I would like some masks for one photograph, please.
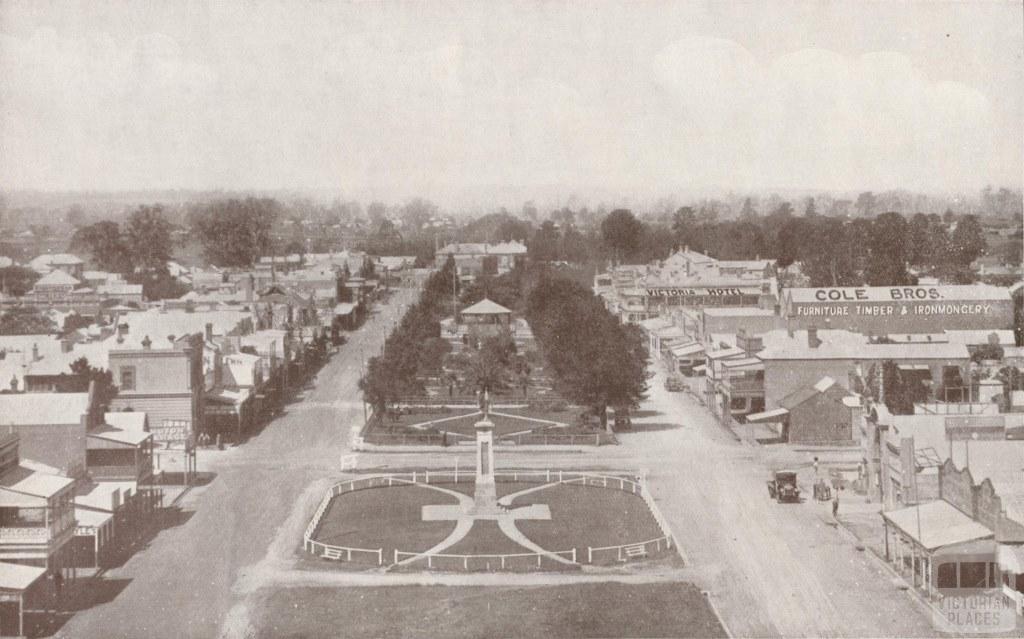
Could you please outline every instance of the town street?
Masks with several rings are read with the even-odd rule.
[[[243,446],[220,453],[200,451],[199,469],[217,474],[207,486],[194,489],[182,500],[183,515],[181,524],[164,530],[123,566],[105,573],[102,591],[111,600],[76,613],[57,635],[78,638],[152,637],[195,638],[216,637],[233,600],[232,589],[240,570],[262,558],[277,529],[293,509],[297,498],[312,482],[338,469],[340,450],[348,444],[351,424],[362,423],[362,406],[356,385],[360,374],[360,351],[366,358],[378,352],[385,330],[390,330],[402,305],[415,299],[416,291],[402,288],[359,329],[319,373],[314,388]]]
[[[690,395],[664,392],[661,374],[651,380],[651,395],[635,422],[635,432],[622,434],[622,444],[582,452],[499,451],[499,467],[599,467],[648,470],[653,493],[689,561],[680,575],[711,591],[727,626],[736,636],[919,636],[933,634],[927,620],[910,596],[898,590],[881,564],[856,548],[848,536],[831,525],[826,504],[780,505],[768,499],[764,484],[771,461],[766,451],[737,442]],[[179,525],[163,530],[125,565],[104,575],[111,599],[75,614],[58,634],[69,637],[188,637],[245,636],[251,614],[246,605],[259,605],[258,590],[318,582],[318,572],[295,572],[287,562],[273,562],[294,552],[298,536],[329,478],[338,475],[339,456],[348,449],[352,425],[362,423],[362,408],[357,389],[361,358],[375,353],[402,306],[415,299],[413,290],[401,290],[366,323],[320,372],[314,388],[244,446],[222,452],[207,452],[199,467],[217,474],[209,484],[192,490],[182,501],[184,516]],[[460,453],[360,453],[359,468],[450,467],[458,456],[460,464],[471,465],[470,448]],[[322,583],[358,587],[394,577],[396,583],[417,580],[417,576],[372,576],[336,572],[323,573]],[[547,576],[543,582],[571,582],[573,575]],[[672,575],[652,574],[650,580],[664,580]]]
[[[623,435],[624,445],[649,468],[652,492],[699,577],[697,584],[712,591],[726,624],[736,636],[930,636],[936,634],[917,603],[893,584],[892,575],[873,557],[858,549],[847,534],[833,526],[829,505],[808,500],[801,504],[778,504],[769,498],[765,484],[770,467],[792,463],[791,455],[737,442],[696,399],[686,393],[667,393],[660,372],[651,382],[650,398],[644,407],[654,414],[641,420],[659,424],[654,429]]]

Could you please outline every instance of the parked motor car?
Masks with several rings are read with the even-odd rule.
[[[767,481],[769,495],[779,503],[788,502],[800,502],[800,490],[797,481],[797,474],[793,471],[783,470],[774,472],[774,478]]]

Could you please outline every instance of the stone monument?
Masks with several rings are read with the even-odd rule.
[[[485,390],[482,403],[483,415],[482,419],[475,424],[476,438],[476,471],[474,497],[474,514],[488,514],[500,512],[497,500],[494,473],[494,462],[493,435],[494,425],[489,418],[489,398]]]

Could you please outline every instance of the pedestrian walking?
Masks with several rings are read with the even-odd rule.
[[[819,470],[819,461],[817,456],[816,455],[813,459],[813,468],[815,476],[816,480],[817,479]]]
[[[839,505],[839,489],[837,488],[834,492],[832,504],[832,514],[835,519],[838,513]]]

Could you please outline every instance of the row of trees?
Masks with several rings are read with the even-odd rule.
[[[404,395],[415,394],[423,392],[423,376],[440,372],[443,359],[450,349],[448,342],[441,337],[440,318],[445,314],[445,304],[451,297],[455,275],[455,263],[451,258],[443,268],[428,277],[419,300],[409,308],[398,325],[385,341],[382,354],[371,358],[359,383],[365,399],[373,408],[376,414],[382,415],[388,406]]]
[[[168,221],[162,205],[137,207],[122,225],[107,220],[80,227],[72,237],[71,250],[88,254],[94,264],[103,270],[123,275],[128,282],[143,285],[143,295],[149,299],[178,298],[188,290],[168,272],[167,262],[172,258],[175,244],[173,235],[174,225]]]
[[[93,261],[100,269],[116,273],[129,274],[141,270],[163,269],[173,253],[172,224],[167,220],[162,205],[150,206],[141,206],[131,213],[123,225],[110,221],[102,221],[79,228],[72,238],[71,247],[72,251],[87,251],[91,256]]]
[[[783,208],[766,217],[719,221],[716,217],[684,206],[674,213],[671,229],[646,224],[624,209],[613,211],[601,223],[601,239],[617,260],[628,262],[643,262],[664,258],[675,247],[687,247],[723,259],[774,258],[783,269],[799,261],[812,286],[895,285],[912,283],[907,264],[955,281],[970,281],[969,265],[984,253],[986,245],[981,225],[975,216],[968,215],[949,221],[937,215],[917,214],[908,221],[900,213],[885,213],[874,218],[848,220],[819,216],[808,210],[808,215],[796,216]]]
[[[529,293],[526,302],[526,316],[546,362],[554,375],[556,387],[567,399],[581,405],[592,407],[604,427],[608,427],[607,410],[608,406],[628,409],[634,406],[643,398],[646,391],[646,363],[647,355],[642,336],[635,326],[620,324],[591,292],[572,280],[554,275],[544,274]]]

